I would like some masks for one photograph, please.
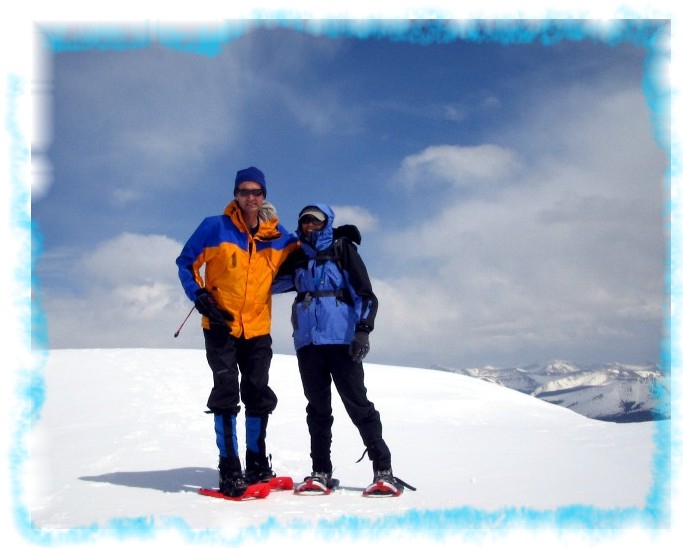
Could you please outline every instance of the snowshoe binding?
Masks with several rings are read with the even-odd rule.
[[[331,477],[331,473],[319,472],[313,472],[310,476],[306,477],[302,483],[296,486],[294,490],[294,494],[299,495],[330,495],[339,484],[337,479]]]
[[[221,472],[219,482],[219,491],[224,495],[228,497],[237,498],[241,497],[248,490],[248,484],[243,476],[241,472],[234,472],[230,474],[222,473]]]
[[[364,497],[387,497],[391,496],[395,497],[400,496],[405,488],[415,491],[417,489],[394,476],[392,469],[375,471],[373,482],[362,493]]]

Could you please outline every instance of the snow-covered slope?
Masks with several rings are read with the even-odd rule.
[[[385,437],[393,453],[395,473],[419,489],[392,500],[364,499],[359,492],[372,478],[368,459],[355,463],[363,451],[360,439],[335,396],[333,459],[342,488],[330,497],[297,497],[289,493],[275,493],[261,501],[234,503],[197,496],[197,487],[217,485],[217,458],[211,418],[204,413],[211,378],[202,350],[59,350],[49,353],[44,366],[45,396],[33,428],[24,433],[30,456],[22,461],[16,476],[20,519],[24,519],[24,534],[33,541],[82,542],[119,535],[129,539],[158,538],[162,531],[174,531],[181,541],[243,542],[270,541],[297,543],[305,533],[318,541],[362,540],[374,546],[392,538],[419,535],[420,543],[440,541],[468,530],[556,528],[649,527],[664,515],[657,457],[659,423],[617,424],[593,420],[530,396],[467,377],[433,370],[366,364],[368,393],[382,415]],[[272,386],[281,400],[270,422],[268,445],[276,472],[299,479],[310,472],[304,400],[294,356],[275,355],[271,371]],[[470,531],[465,540],[477,540],[476,532]],[[41,391],[32,392],[39,403]]]
[[[669,381],[658,367],[647,365],[632,365],[613,363],[598,367],[582,368],[568,361],[554,360],[544,364],[521,368],[498,369],[489,367],[456,370],[455,372],[484,380],[534,396],[554,404],[561,405],[590,418],[615,422],[638,422],[671,418]]]

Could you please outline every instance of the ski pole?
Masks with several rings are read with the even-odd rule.
[[[186,322],[189,318],[192,313],[195,309],[197,307],[193,306],[186,317],[180,325],[177,331],[175,332],[174,337],[176,338],[178,337],[181,330]]]

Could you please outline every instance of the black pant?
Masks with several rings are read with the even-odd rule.
[[[309,345],[297,350],[298,363],[304,391],[308,403],[306,408],[308,429],[311,437],[311,454],[313,470],[317,472],[332,472],[331,456],[332,428],[333,423],[331,385],[333,381],[352,423],[357,427],[375,469],[391,469],[391,454],[382,437],[382,426],[379,413],[372,402],[368,400],[362,363],[353,361],[348,354],[349,345]]]
[[[207,404],[215,419],[216,440],[222,460],[231,468],[239,469],[239,455],[235,430],[235,418],[240,410],[240,399],[244,403],[247,420],[247,457],[248,463],[265,461],[265,440],[268,415],[274,410],[277,404],[277,397],[268,385],[270,364],[272,359],[272,340],[270,334],[249,339],[232,337],[228,329],[216,326],[204,331],[207,360],[213,375],[213,385]]]
[[[260,416],[272,413],[277,404],[277,397],[269,386],[269,371],[272,358],[272,340],[269,334],[248,339],[232,337],[227,328],[214,327],[204,332],[207,360],[213,374],[213,386],[206,406],[214,413],[234,415],[240,411],[240,394],[245,407],[245,415]]]

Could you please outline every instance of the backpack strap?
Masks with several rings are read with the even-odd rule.
[[[336,297],[337,301],[353,305],[353,300],[347,286],[346,288],[335,290],[325,290],[301,292],[297,293],[296,302],[302,302],[306,305],[314,298],[333,296]],[[319,252],[314,259],[318,265],[328,261],[334,261],[343,275],[344,270],[342,266],[341,257],[341,249],[345,242],[351,245],[355,245],[344,236],[336,239],[331,246],[326,249]]]
[[[319,252],[315,258],[316,263],[320,264],[326,261],[335,261],[340,270],[343,271],[343,267],[341,262],[342,250],[343,245],[347,244],[355,247],[355,244],[345,236],[341,236],[334,240],[331,246],[326,249]]]

